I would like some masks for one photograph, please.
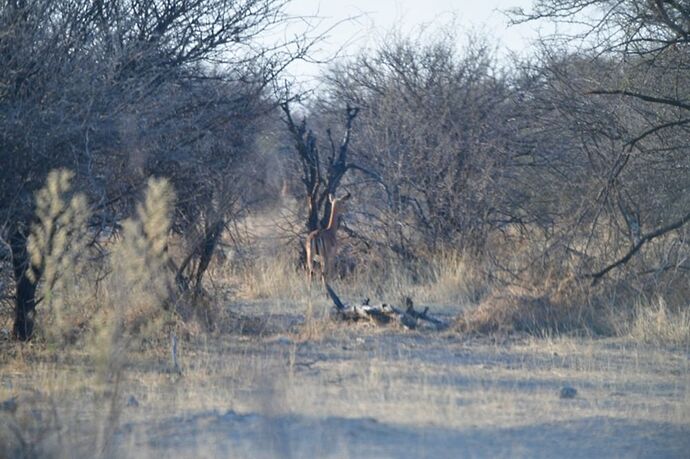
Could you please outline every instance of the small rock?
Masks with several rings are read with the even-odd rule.
[[[130,395],[127,401],[127,406],[130,407],[139,407],[140,404],[136,398],[132,395]]]
[[[575,388],[568,386],[564,386],[560,391],[560,398],[563,399],[571,399],[575,398],[577,394],[577,390]]]

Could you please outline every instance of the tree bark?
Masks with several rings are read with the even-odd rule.
[[[33,336],[36,301],[37,281],[32,279],[28,276],[28,272],[30,261],[27,244],[27,235],[19,228],[15,230],[10,239],[10,244],[12,251],[12,261],[15,283],[15,317],[13,327],[13,336],[20,341],[27,341]],[[34,279],[39,278],[36,275]]]
[[[199,264],[195,276],[195,296],[201,293],[203,277],[210,263],[223,230],[224,226],[224,220],[219,220],[205,229],[204,241],[200,247],[200,255]]]

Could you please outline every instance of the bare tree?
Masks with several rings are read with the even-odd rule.
[[[455,50],[455,37],[443,37],[432,42],[395,37],[381,45],[373,55],[363,54],[352,61],[335,67],[327,76],[329,94],[324,103],[345,101],[362,107],[359,134],[352,144],[353,157],[365,170],[375,172],[368,175],[374,186],[369,187],[368,225],[374,230],[369,235],[404,258],[411,260],[419,248],[434,251],[451,244],[462,250],[480,250],[490,227],[511,218],[505,208],[504,194],[499,183],[504,180],[500,166],[507,160],[502,126],[507,126],[509,93],[503,77],[494,67],[490,49],[480,41],[473,41],[462,51]]]
[[[294,142],[294,146],[301,168],[301,177],[307,202],[307,212],[306,227],[307,233],[326,227],[331,211],[331,200],[326,199],[330,196],[336,196],[339,187],[343,178],[348,170],[358,167],[348,160],[348,155],[352,133],[353,123],[359,112],[359,109],[348,105],[345,111],[345,125],[343,137],[337,147],[331,130],[327,129],[328,147],[328,155],[323,159],[315,134],[308,128],[306,116],[299,122],[295,120],[291,111],[289,103],[284,101],[281,105],[284,115],[284,120]],[[320,219],[319,214],[323,207]]]
[[[589,50],[588,55],[590,62],[608,60],[615,63],[609,73],[571,86],[598,105],[601,113],[607,113],[610,123],[606,128],[589,121],[579,124],[593,138],[605,139],[611,148],[608,154],[601,144],[592,150],[592,164],[603,173],[591,209],[590,234],[595,235],[600,225],[606,224],[624,237],[621,243],[611,244],[611,250],[599,254],[599,265],[588,274],[595,282],[632,261],[649,242],[676,232],[682,241],[685,237],[680,232],[690,220],[690,202],[684,198],[688,184],[688,146],[690,142],[690,91],[688,45],[690,41],[690,7],[683,2],[667,1],[582,1],[578,0],[562,1],[539,0],[531,11],[514,10],[516,22],[545,19],[577,25],[575,34]],[[673,267],[682,267],[675,260],[681,261],[684,257],[678,252],[685,244],[674,244],[676,256],[664,255],[665,260],[652,269],[640,267],[639,272],[657,273]],[[573,81],[570,74],[560,74],[560,81]],[[608,219],[599,218],[607,213]]]
[[[130,210],[148,175],[171,174],[176,186],[202,181],[217,172],[216,179],[181,204],[175,228],[180,229],[194,221],[204,228],[200,243],[190,245],[196,268],[180,267],[182,274],[199,285],[220,228],[236,207],[229,204],[231,173],[217,166],[231,167],[238,163],[230,159],[250,150],[252,130],[247,128],[265,109],[262,102],[263,92],[289,62],[304,55],[308,44],[300,37],[287,42],[271,43],[258,37],[287,20],[282,10],[286,0],[122,0],[107,2],[96,0],[45,0],[27,1],[1,0],[0,7],[0,146],[3,175],[0,186],[2,237],[11,248],[15,294],[14,335],[23,340],[31,338],[36,304],[36,281],[25,276],[28,265],[26,242],[33,215],[33,193],[41,186],[49,170],[62,166],[76,171],[75,186],[89,194],[99,223],[112,226]],[[206,210],[190,209],[193,199]]]

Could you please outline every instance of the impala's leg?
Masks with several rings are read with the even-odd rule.
[[[328,255],[329,255],[325,248],[324,247],[323,255],[321,258],[320,266],[321,268],[321,277],[322,283],[325,289],[327,275],[328,271],[328,259],[329,261]]]
[[[334,271],[334,266],[333,262],[334,260],[332,246],[327,246],[329,247],[324,247],[324,254],[325,256],[323,260],[323,269],[322,273],[324,284],[325,284],[327,278],[331,278],[330,277]]]
[[[324,240],[322,239],[318,248],[319,250],[319,262],[321,278],[323,283],[325,284],[325,282],[327,271],[327,262],[329,254],[327,246]]]
[[[313,236],[309,235],[306,242],[306,260],[307,280],[311,283],[313,276],[313,258],[314,254],[312,244],[313,246]]]

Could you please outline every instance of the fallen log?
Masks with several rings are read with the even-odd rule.
[[[390,304],[383,303],[379,305],[369,305],[369,299],[364,300],[361,305],[345,305],[340,299],[332,288],[326,282],[325,286],[328,294],[334,304],[334,308],[331,315],[334,320],[338,320],[355,322],[360,321],[366,321],[374,323],[378,325],[386,325],[392,323],[397,323],[408,329],[416,329],[420,325],[420,321],[436,330],[442,330],[448,327],[447,323],[428,314],[429,308],[427,307],[421,312],[414,309],[414,305],[412,299],[408,297],[405,300],[406,306],[405,311]]]

